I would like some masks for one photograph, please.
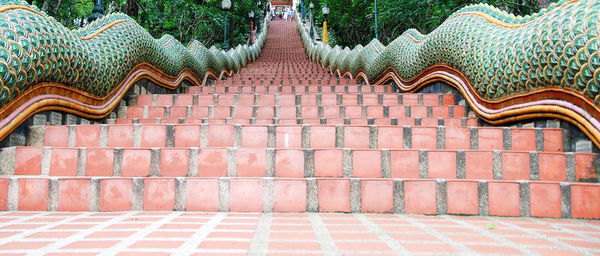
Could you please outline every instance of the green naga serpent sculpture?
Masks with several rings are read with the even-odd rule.
[[[413,92],[432,82],[443,81],[458,89],[478,115],[488,122],[496,124],[541,117],[560,118],[576,125],[591,138],[596,145],[600,147],[600,9],[600,0],[562,0],[531,16],[515,16],[488,5],[480,4],[465,7],[453,14],[441,25],[428,35],[423,35],[413,29],[407,31],[386,46],[375,39],[365,46],[357,45],[354,49],[328,46],[320,42],[314,43],[309,37],[307,31],[298,24],[307,52],[311,58],[341,77],[360,77],[368,83],[382,84],[394,81],[402,92]]]
[[[58,110],[76,114],[90,118],[102,118],[110,113],[133,84],[144,77],[161,86],[172,89],[177,88],[185,79],[195,85],[203,85],[207,78],[219,79],[223,76],[230,76],[258,57],[266,38],[266,29],[256,36],[255,43],[251,46],[238,46],[226,52],[212,47],[208,49],[197,41],[191,42],[187,48],[170,35],[155,39],[132,19],[125,14],[110,14],[80,29],[70,30],[36,8],[20,0],[0,0],[0,140],[33,114],[48,110]],[[268,25],[265,20],[264,28]]]

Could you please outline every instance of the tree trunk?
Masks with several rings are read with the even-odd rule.
[[[550,3],[550,0],[537,0],[537,5],[538,9],[542,9],[548,7]]]
[[[179,23],[178,29],[179,31],[179,41],[182,42],[183,42],[184,32],[183,34],[184,18],[184,14],[186,13],[182,13],[180,18]]]
[[[61,16],[60,9],[62,0],[57,0],[55,7],[55,16],[56,20],[60,22],[61,20]]]
[[[235,38],[234,36],[235,30],[233,29],[236,25],[235,20],[233,17],[233,15],[228,15],[230,16],[229,19],[230,23],[227,28],[229,30],[228,33],[229,49],[235,48],[234,47],[235,44],[234,39]]]
[[[131,17],[137,17],[139,12],[139,5],[138,0],[127,0],[126,3],[126,8],[125,13]]]
[[[48,12],[50,5],[51,0],[44,0],[41,10],[44,12],[46,12],[48,15]]]

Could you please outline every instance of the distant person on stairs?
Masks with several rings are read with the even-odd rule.
[[[284,9],[284,16],[283,17],[284,21],[287,21],[288,19],[289,10],[287,9],[288,8]]]
[[[275,18],[275,8],[272,7],[270,11],[271,19],[272,20],[276,19]]]

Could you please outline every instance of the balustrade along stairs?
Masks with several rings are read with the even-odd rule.
[[[294,212],[380,213],[392,214],[511,216],[565,218],[600,218],[600,186],[596,183],[597,153],[566,152],[565,132],[562,128],[487,127],[460,102],[460,95],[449,93],[396,93],[391,85],[368,85],[354,79],[339,78],[308,58],[295,22],[270,21],[266,44],[256,62],[249,64],[231,77],[203,86],[191,86],[185,94],[130,94],[126,105],[119,106],[118,117],[107,124],[72,125],[39,125],[30,127],[29,145],[3,148],[1,156],[4,177],[0,179],[0,209],[11,211],[82,211],[86,212],[153,211],[249,212],[267,213]]]

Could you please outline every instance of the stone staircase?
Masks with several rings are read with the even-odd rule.
[[[151,94],[130,96],[127,106],[119,107],[119,117],[109,124],[32,126],[27,146],[4,148],[1,153],[0,209],[26,211],[225,211],[248,212],[360,212],[592,218],[600,218],[600,185],[583,181],[596,180],[598,166],[595,153],[565,152],[565,134],[561,128],[479,127],[477,118],[467,117],[467,108],[458,104],[454,94],[397,94],[387,85],[363,85],[355,80],[339,79],[308,59],[293,22],[273,21],[261,58],[229,79],[202,87],[193,87],[185,94]]]

